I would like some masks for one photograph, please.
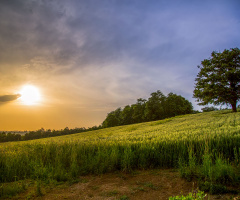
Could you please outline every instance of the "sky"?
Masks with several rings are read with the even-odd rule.
[[[199,70],[197,66],[205,59],[210,57],[212,51],[221,51],[232,48],[240,47],[240,0],[167,0],[67,0],[0,0],[0,126],[0,130],[36,130],[41,128],[50,129],[57,129],[81,127],[89,127],[101,124],[109,112],[129,104],[134,104],[138,98],[149,98],[151,93],[160,90],[166,95],[171,92],[181,95],[193,103],[194,109],[200,109],[193,97],[194,83]],[[25,85],[33,85],[41,95],[41,100],[31,105],[24,104],[19,97],[20,92]]]

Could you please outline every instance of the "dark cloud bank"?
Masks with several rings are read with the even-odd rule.
[[[0,102],[7,102],[16,100],[22,95],[18,94],[13,94],[15,95],[1,95],[0,98]]]

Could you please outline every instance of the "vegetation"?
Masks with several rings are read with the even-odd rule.
[[[193,153],[190,153],[188,163],[185,163],[179,160],[179,166],[181,175],[189,181],[193,179],[197,180],[199,185],[200,189],[211,194],[232,193],[238,193],[238,191],[232,190],[227,189],[226,185],[230,186],[234,186],[238,184],[240,180],[239,167],[239,155],[236,154],[234,162],[229,162],[229,160],[222,158],[222,156],[216,152],[210,152],[206,147],[202,160],[200,164],[196,162],[197,158]]]
[[[201,171],[200,178],[206,182],[222,181],[228,183],[228,180],[239,182],[239,176],[235,171],[239,166],[240,144],[240,113],[232,113],[227,110],[180,116],[163,120],[132,125],[109,128],[69,135],[28,141],[3,143],[0,146],[0,180],[2,183],[27,179],[65,181],[74,179],[80,175],[92,173],[98,174],[117,170],[130,171],[135,169],[160,168],[184,167],[185,172],[190,167],[189,174],[195,175],[199,173],[196,166],[200,166]],[[220,175],[210,173],[211,170],[218,171]],[[207,156],[211,156],[211,163],[209,160]],[[211,165],[213,168],[206,168]],[[227,177],[220,174],[227,174]],[[228,166],[232,166],[231,170]]]
[[[237,112],[236,105],[240,98],[240,89],[239,85],[240,81],[240,49],[236,48],[233,48],[229,50],[225,49],[222,53],[213,51],[211,55],[211,58],[203,60],[200,67],[199,65],[200,71],[198,74],[196,79],[196,83],[194,92],[194,96],[197,100],[201,102],[200,105],[205,105],[211,103],[216,105],[223,104],[231,104],[233,112]]]
[[[90,128],[79,128],[69,129],[67,126],[65,129],[61,130],[52,130],[50,129],[46,130],[42,128],[38,130],[34,131],[27,132],[26,134],[22,134],[24,135],[9,132],[7,133],[3,131],[4,132],[0,132],[0,143],[2,142],[17,141],[21,141],[37,139],[41,138],[54,137],[58,136],[67,135],[84,132],[95,130],[102,128],[101,126],[94,126]]]
[[[211,106],[212,107],[207,107],[201,108],[202,112],[204,112],[217,111],[218,109],[218,108]]]
[[[159,90],[157,92],[153,92],[148,100],[142,99],[143,98],[138,99],[136,103],[130,106],[130,105],[125,106],[123,109],[119,108],[109,113],[106,118],[103,122],[102,125],[104,128],[131,124],[158,120],[176,116],[179,115],[188,114],[193,113],[193,108],[191,103],[182,96],[171,93],[169,93],[167,97]]]
[[[206,196],[207,195],[203,193],[205,192],[199,191],[196,193],[190,193],[186,196],[182,196],[184,195],[180,196],[170,197],[169,200],[204,200]]]

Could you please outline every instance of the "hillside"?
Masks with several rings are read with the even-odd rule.
[[[56,143],[75,142],[84,142],[93,143],[110,142],[118,142],[122,141],[127,142],[135,141],[140,141],[142,140],[147,141],[155,139],[157,141],[169,140],[174,141],[179,140],[177,139],[183,140],[187,138],[196,139],[213,138],[217,136],[224,135],[228,132],[227,136],[239,135],[235,133],[240,130],[240,113],[233,113],[229,110],[220,111],[210,112],[195,114],[183,115],[175,117],[157,121],[115,127],[98,130],[63,136],[33,140],[32,141],[12,142],[0,144],[0,148],[11,147],[28,144],[45,143],[58,142]]]
[[[212,155],[214,160],[220,156],[222,160],[226,159],[237,164],[240,152],[240,113],[233,113],[227,110],[212,112],[195,114],[180,116],[163,120],[124,126],[109,128],[88,132],[64,136],[34,140],[30,141],[14,142],[0,144],[1,182],[20,180],[28,178],[32,179],[64,181],[71,180],[81,175],[92,174],[99,174],[117,171],[129,172],[136,169],[163,168],[176,168],[187,165],[194,159],[195,165],[201,165],[204,161],[206,155]]]
[[[134,151],[134,157],[144,154],[147,158],[151,157],[157,160],[152,163],[139,163],[140,161],[136,163],[122,167],[116,166],[121,168],[142,167],[146,165],[151,166],[158,166],[171,167],[175,164],[173,158],[179,158],[179,154],[183,155],[188,152],[189,144],[193,148],[204,148],[207,143],[210,149],[212,145],[225,155],[227,149],[224,149],[225,145],[229,145],[225,148],[236,147],[240,147],[239,138],[240,140],[240,113],[233,113],[229,111],[215,111],[217,112],[202,113],[190,115],[185,115],[158,121],[137,124],[103,129],[89,132],[49,138],[18,142],[12,142],[0,144],[0,148],[1,158],[11,159],[17,153],[17,157],[24,156],[26,152],[29,160],[31,153],[39,155],[38,159],[42,159],[44,153],[44,160],[33,160],[39,162],[45,162],[55,154],[54,161],[62,150],[65,155],[70,158],[83,151],[88,158],[92,153],[91,160],[93,160],[96,155],[98,160],[113,155],[116,163],[113,165],[119,165],[119,162],[123,162],[124,155],[130,156]],[[46,152],[39,152],[39,149],[45,149]],[[47,154],[47,150],[51,151],[51,154]],[[229,154],[233,151],[229,149]],[[178,154],[174,157],[174,152]],[[71,163],[69,159],[65,161]],[[54,151],[55,147],[58,151]],[[166,155],[170,153],[173,155]],[[162,159],[168,159],[167,161]],[[216,143],[212,142],[219,141]]]

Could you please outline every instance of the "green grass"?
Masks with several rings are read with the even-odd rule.
[[[12,183],[0,184],[0,197],[4,198],[8,198],[9,196],[9,198],[18,194],[25,191],[27,186],[26,187],[26,183],[23,181],[16,181]]]
[[[239,166],[240,144],[240,113],[233,113],[229,111],[217,111],[215,112],[203,113],[191,115],[180,116],[164,120],[124,126],[109,128],[93,131],[57,137],[40,139],[29,141],[2,143],[0,145],[0,182],[4,183],[27,178],[38,180],[47,180],[68,181],[74,179],[80,175],[92,173],[97,174],[119,170],[130,172],[135,169],[162,168],[169,168],[178,167],[180,163],[187,166],[191,166],[190,170],[194,171],[196,166],[201,164],[205,161],[206,149],[214,155],[218,153],[222,160]],[[224,171],[224,164],[218,166]],[[217,156],[213,156],[213,162],[217,158]]]
[[[206,196],[204,193],[205,192],[199,191],[196,193],[190,193],[186,196],[182,196],[184,195],[180,196],[170,197],[169,200],[204,200]]]

